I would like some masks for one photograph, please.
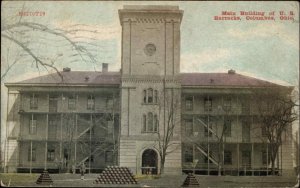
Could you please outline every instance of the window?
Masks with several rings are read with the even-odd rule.
[[[227,165],[231,165],[232,163],[232,152],[230,151],[224,151],[224,164]]]
[[[35,116],[34,118],[33,114],[30,121],[29,130],[29,134],[36,134],[37,132],[37,120]]]
[[[158,103],[158,91],[156,89],[154,92],[154,103]]]
[[[267,101],[261,101],[261,105],[259,107],[259,111],[263,113],[267,113],[270,107],[270,106]]]
[[[250,112],[250,103],[248,99],[246,99],[241,102],[242,109],[242,113],[245,114],[249,114]]]
[[[57,112],[58,101],[58,97],[54,95],[55,96],[49,96],[49,112]]]
[[[113,151],[106,151],[105,154],[105,162],[108,163],[113,163],[114,160]]]
[[[150,112],[146,115],[147,114],[143,114],[142,123],[142,132],[157,132],[158,130],[159,121],[157,115],[152,115],[154,114]]]
[[[262,151],[261,155],[262,159],[262,164],[265,165],[269,164],[270,162],[270,155],[267,154],[267,151]]]
[[[57,120],[53,118],[49,118],[49,127],[56,127],[57,123]]]
[[[56,116],[49,116],[48,127],[48,138],[51,139],[56,139],[57,123],[58,119],[57,121],[58,117]]]
[[[212,99],[208,97],[204,98],[204,111],[209,112],[213,111],[212,110]]]
[[[227,112],[231,110],[231,97],[225,97],[223,103],[223,108],[225,112]]]
[[[229,119],[225,119],[224,125],[224,129],[223,132],[224,130],[224,135],[228,137],[232,136],[231,135],[231,120]]]
[[[149,88],[148,91],[148,103],[153,103],[153,89]]]
[[[193,96],[189,96],[185,98],[185,109],[188,110],[193,110]]]
[[[145,89],[143,92],[143,99],[144,103],[147,103],[147,91]]]
[[[150,111],[148,114],[148,131],[151,132],[153,131],[153,115]]]
[[[34,94],[33,93],[30,97],[30,109],[38,109],[38,95]]]
[[[88,96],[87,103],[87,109],[92,110],[95,108],[95,97],[93,95],[89,95],[91,96]]]
[[[34,148],[33,147],[31,151],[31,149],[29,146],[28,153],[28,161],[36,161],[36,149]]]
[[[186,119],[185,122],[185,130],[186,136],[190,136],[193,135],[193,119]]]
[[[154,89],[150,88],[146,90],[143,90],[143,101],[146,105],[146,103],[150,104],[154,104],[158,103],[158,91],[156,90],[152,90]]]
[[[193,161],[193,147],[191,146],[186,146],[184,153],[184,162],[188,163],[192,163]]]
[[[76,109],[76,100],[74,96],[69,96],[68,99],[68,109],[72,110]]]
[[[146,120],[147,122],[146,115],[143,115],[143,132],[146,132],[147,130],[146,125],[147,127],[146,123],[147,125]]]
[[[251,164],[251,151],[242,151],[242,165],[245,166],[250,166]]]
[[[55,157],[55,150],[53,149],[48,149],[47,154],[47,161],[54,161]]]
[[[264,125],[262,125],[261,129],[261,133],[263,137],[266,137],[268,134],[267,127]]]
[[[113,98],[109,97],[108,97],[106,101],[106,108],[113,108],[114,103]]]
[[[154,115],[154,132],[157,132],[158,126],[158,120],[157,115]]]

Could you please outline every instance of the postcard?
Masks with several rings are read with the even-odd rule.
[[[1,12],[1,167],[0,172],[1,186],[36,186],[45,185],[56,186],[145,187],[249,187],[291,187],[299,185],[299,2],[292,1],[134,1],[2,1]]]

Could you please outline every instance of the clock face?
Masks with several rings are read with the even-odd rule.
[[[145,54],[149,56],[152,56],[156,51],[156,46],[154,44],[150,43],[146,45],[144,49]]]

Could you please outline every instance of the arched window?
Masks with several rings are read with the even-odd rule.
[[[153,103],[153,89],[149,88],[148,91],[148,103]]]
[[[145,90],[143,90],[143,102],[146,103],[147,103],[147,91]]]
[[[143,103],[153,104],[157,104],[158,102],[158,91],[156,90],[151,89],[153,88],[148,88],[147,90],[143,90]]]
[[[142,119],[142,133],[153,133],[158,131],[158,126],[159,124],[158,117],[157,115],[152,113],[153,112],[150,112],[146,114],[143,114]]]
[[[152,131],[157,132],[158,126],[158,120],[157,115],[154,115],[154,130]]]
[[[154,103],[158,103],[158,91],[156,89],[154,92]]]
[[[148,130],[147,131],[149,132],[153,132],[153,115],[150,111],[148,114]]]
[[[143,130],[141,131],[146,132],[147,131],[146,124],[147,123],[146,120],[146,115],[144,113],[143,118]]]

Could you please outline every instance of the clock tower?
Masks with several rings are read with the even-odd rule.
[[[135,174],[142,174],[149,173],[153,174],[158,173],[162,170],[168,174],[176,174],[181,173],[181,165],[180,100],[181,90],[180,77],[180,24],[182,19],[183,11],[179,10],[178,6],[125,6],[119,12],[119,16],[122,29],[122,45],[121,70],[122,74],[121,93],[121,114],[119,160],[120,166],[128,166]],[[171,146],[163,149],[166,144]],[[160,168],[164,163],[164,169]],[[167,136],[169,141],[165,142]],[[163,153],[167,151],[167,156]]]

